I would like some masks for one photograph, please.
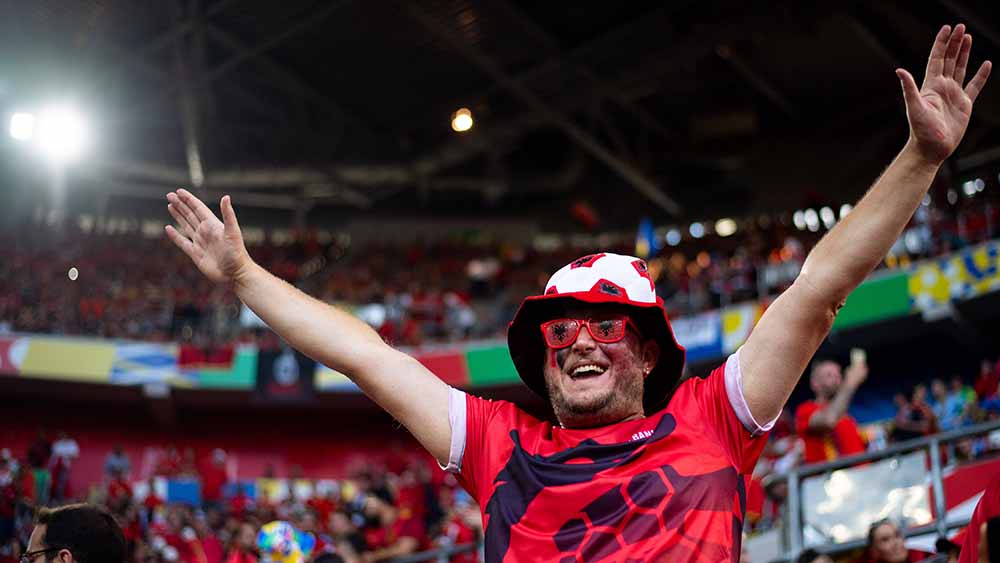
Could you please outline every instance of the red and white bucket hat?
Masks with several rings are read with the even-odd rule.
[[[645,337],[654,339],[660,347],[659,360],[645,380],[643,405],[647,412],[653,412],[664,403],[680,378],[685,360],[685,349],[676,342],[662,299],[656,295],[654,284],[644,261],[636,257],[607,253],[600,253],[582,257],[565,266],[553,274],[546,285],[544,294],[525,297],[508,329],[508,347],[515,366],[523,382],[541,397],[548,398],[543,371],[546,348],[540,326],[544,322],[563,315],[567,306],[575,303],[624,305],[630,308],[629,316]]]

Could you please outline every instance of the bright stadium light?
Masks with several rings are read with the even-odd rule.
[[[812,232],[817,232],[819,229],[819,218],[818,214],[815,209],[809,208],[804,213],[804,218],[807,228]]]
[[[975,182],[970,180],[963,183],[962,187],[963,191],[967,197],[970,197],[976,193],[977,191]]]
[[[689,228],[689,232],[691,236],[697,239],[702,238],[705,234],[705,229],[702,223],[698,222],[693,222]]]
[[[796,210],[793,215],[793,222],[796,228],[801,231],[806,229],[806,223],[804,217],[804,212],[801,210]]]
[[[474,123],[471,112],[468,108],[461,108],[452,115],[451,127],[455,132],[465,132],[471,129]]]
[[[58,162],[66,162],[78,158],[86,146],[88,139],[86,124],[80,115],[72,109],[67,107],[59,107],[43,111],[38,118],[38,124],[36,132],[36,140],[39,147],[48,157]]]
[[[853,206],[848,203],[844,203],[840,208],[840,219],[842,220],[853,210]]]
[[[824,225],[828,229],[832,229],[836,222],[836,218],[833,211],[830,207],[823,207],[820,211],[820,217]]]
[[[14,139],[23,141],[31,139],[34,133],[36,119],[34,114],[21,112],[13,114],[10,120],[10,125],[9,130],[10,134]]]
[[[736,221],[730,218],[724,218],[717,221],[715,225],[715,230],[718,235],[722,237],[727,237],[733,235],[737,229],[737,225]]]
[[[680,230],[672,228],[668,230],[665,238],[668,245],[671,246],[677,246],[681,242],[682,236]]]

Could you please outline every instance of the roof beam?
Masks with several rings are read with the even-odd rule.
[[[408,12],[413,18],[430,31],[444,40],[467,59],[486,73],[530,108],[543,116],[565,132],[572,140],[587,152],[608,166],[633,187],[666,212],[675,216],[681,214],[682,208],[677,202],[662,192],[656,184],[633,166],[620,158],[572,121],[569,117],[545,102],[517,79],[511,76],[489,57],[456,37],[448,28],[424,12],[415,4],[407,4]]]
[[[729,45],[721,45],[716,50],[717,55],[732,66],[734,70],[762,95],[789,117],[797,118],[799,113],[793,104],[769,81],[758,72],[740,55],[732,50]]]
[[[672,142],[676,142],[679,134],[676,130],[663,124],[659,119],[634,102],[622,96],[591,68],[585,64],[566,59],[557,41],[536,22],[526,15],[523,11],[508,0],[497,0],[498,5],[515,19],[521,27],[527,30],[546,45],[553,54],[551,59],[556,66],[568,66],[607,94],[607,98],[613,101],[634,118],[641,127],[651,130],[660,136]]]

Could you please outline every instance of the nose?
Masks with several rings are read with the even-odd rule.
[[[572,347],[573,352],[584,352],[591,351],[596,348],[597,343],[593,338],[586,326],[582,326]]]

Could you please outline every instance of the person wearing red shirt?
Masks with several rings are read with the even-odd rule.
[[[122,473],[116,472],[108,483],[107,490],[107,505],[113,508],[125,505],[132,499],[132,489]]]
[[[989,360],[984,359],[981,363],[981,367],[974,384],[974,389],[979,400],[985,399],[991,396],[995,393],[1000,382],[1000,374]],[[997,366],[1000,366],[999,360]]]
[[[971,38],[961,25],[942,27],[935,38],[922,88],[907,71],[898,68],[911,134],[897,157],[846,218],[829,231],[811,251],[795,281],[768,308],[743,345],[707,377],[682,379],[685,352],[674,338],[662,299],[655,294],[654,279],[642,259],[602,252],[579,258],[553,274],[542,293],[524,299],[507,332],[510,356],[521,380],[551,405],[555,421],[537,419],[508,402],[483,400],[450,387],[415,359],[388,345],[362,320],[308,296],[261,267],[248,254],[230,196],[220,199],[221,221],[205,203],[183,188],[167,194],[168,210],[177,224],[165,227],[168,237],[210,281],[225,285],[279,335],[304,354],[346,375],[411,433],[480,502],[487,562],[558,561],[562,560],[733,561],[740,559],[746,481],[766,441],[765,435],[831,328],[840,306],[886,255],[920,204],[944,160],[956,149],[991,68],[988,62],[964,85]]]
[[[324,495],[317,495],[309,499],[305,504],[314,511],[320,527],[325,530],[330,519],[330,515],[336,510],[337,506],[335,494],[333,490],[328,490]]]
[[[805,401],[796,409],[796,428],[805,445],[804,458],[805,463],[817,463],[865,452],[865,445],[856,422],[846,411],[857,389],[868,375],[867,365],[863,362],[852,363],[844,376],[838,363],[830,360],[819,360],[814,363],[810,376],[810,386],[816,396],[815,400]]]
[[[225,464],[226,460],[226,455],[224,451],[220,449],[214,449],[211,458],[200,470],[201,488],[201,492],[203,503],[206,507],[220,507],[223,499],[223,489],[228,480]]]
[[[235,540],[226,557],[225,563],[257,563],[258,559],[256,553],[256,531],[252,525],[248,523],[242,523],[239,527]]]
[[[243,486],[237,484],[235,493],[229,502],[229,513],[236,518],[243,518],[248,509],[251,508],[252,500],[245,492]]]
[[[380,561],[411,554],[428,547],[426,539],[426,531],[422,520],[407,507],[397,508],[372,495],[366,498],[364,510],[366,516],[378,522],[378,526],[367,529],[364,534],[365,540],[370,550],[362,557],[367,561]]]
[[[966,531],[958,561],[958,563],[975,563],[980,560],[981,542],[983,541],[981,527],[991,518],[1000,516],[1000,476],[988,485],[975,509]]]

